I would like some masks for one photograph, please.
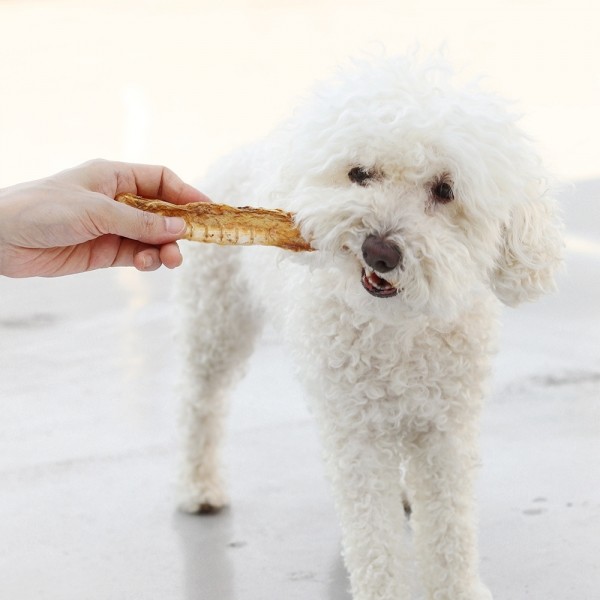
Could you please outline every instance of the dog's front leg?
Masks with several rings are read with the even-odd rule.
[[[184,367],[181,380],[183,460],[181,464],[179,502],[181,509],[191,513],[209,513],[217,511],[228,503],[220,463],[224,433],[224,425],[228,404],[226,399],[229,392],[244,372],[246,361],[252,350],[254,339],[260,327],[260,319],[250,307],[248,288],[241,276],[237,249],[212,247],[189,254],[186,258],[186,269],[180,284],[180,304],[182,316],[180,339]]]
[[[400,484],[400,471],[397,450],[392,442],[368,438],[355,432],[339,435],[339,421],[333,434],[325,435],[327,464],[342,530],[344,560],[349,573],[354,600],[404,600],[410,597],[410,591],[406,542],[407,533]]]
[[[413,490],[411,523],[413,527],[417,557],[429,600],[491,600],[492,596],[479,579],[476,522],[473,487],[473,479],[477,458],[474,449],[476,445],[473,432],[463,430],[450,433],[436,431],[421,435],[410,459],[408,472],[409,486]]]

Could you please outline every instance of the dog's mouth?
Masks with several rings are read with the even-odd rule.
[[[369,272],[363,267],[361,282],[366,291],[378,298],[388,298],[396,296],[400,290],[384,279],[380,277],[373,271]]]

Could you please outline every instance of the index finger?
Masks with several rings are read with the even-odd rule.
[[[209,198],[197,189],[181,180],[174,172],[164,166],[122,163],[123,171],[119,173],[116,194],[127,192],[132,193],[148,198],[155,198],[176,204],[184,204],[192,202],[210,202]]]

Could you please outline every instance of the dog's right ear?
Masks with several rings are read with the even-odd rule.
[[[508,221],[504,223],[498,257],[491,281],[492,289],[500,300],[506,305],[513,306],[525,301],[533,301],[543,294],[555,290],[554,274],[562,262],[563,246],[562,225],[558,216],[557,204],[553,199],[533,193],[522,202],[514,205]]]

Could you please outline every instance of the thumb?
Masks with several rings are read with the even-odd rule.
[[[111,200],[110,205],[110,214],[105,222],[107,231],[104,233],[111,233],[150,244],[163,244],[174,241],[182,237],[186,230],[186,223],[181,217],[166,217],[134,208]]]

